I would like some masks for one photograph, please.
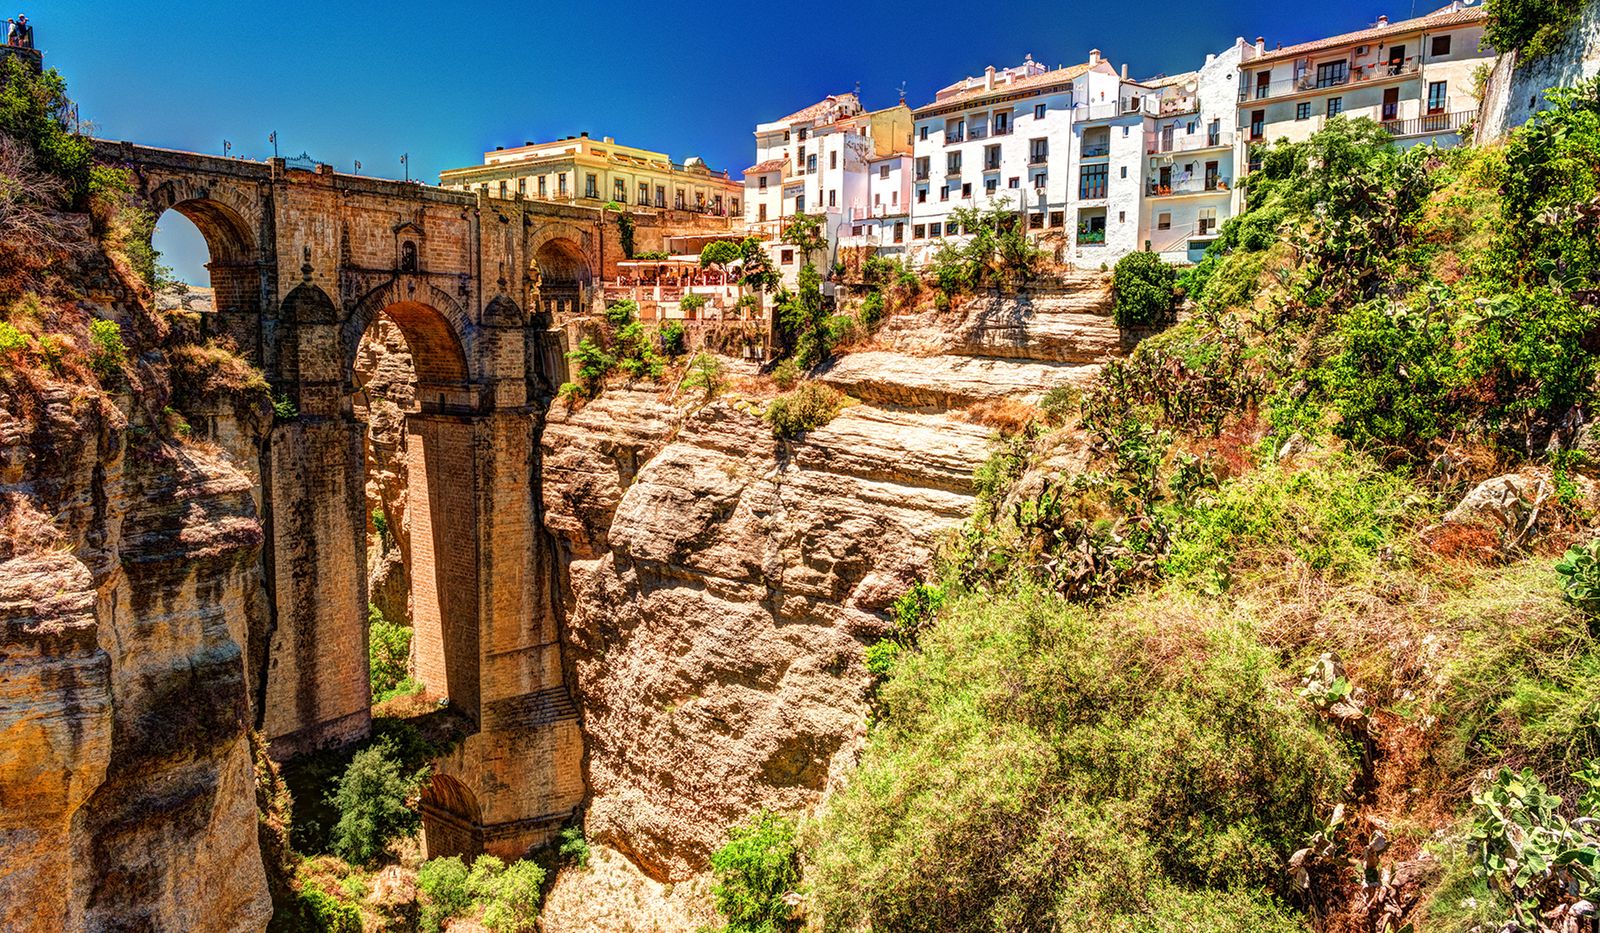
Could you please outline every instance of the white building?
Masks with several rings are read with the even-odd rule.
[[[925,261],[950,232],[951,212],[960,207],[985,208],[1001,200],[1024,216],[1032,230],[1063,232],[1066,225],[1073,184],[1069,162],[1076,108],[1084,102],[1116,96],[1119,76],[1096,50],[1084,64],[1051,70],[1029,57],[1020,65],[999,70],[989,66],[982,76],[968,77],[938,91],[933,102],[913,111],[914,125],[910,254],[915,261]]]
[[[803,213],[823,216],[827,245],[825,254],[810,257],[823,271],[832,266],[841,238],[853,235],[855,228],[873,216],[872,176],[888,167],[889,175],[879,180],[886,183],[896,173],[889,157],[908,152],[911,113],[904,103],[877,111],[864,111],[856,94],[834,95],[778,120],[756,126],[756,163],[745,171],[746,219],[752,233],[768,241],[773,258],[786,284],[791,285],[805,258],[779,241],[787,218]],[[880,202],[888,206],[905,199],[879,184]]]
[[[1245,130],[1243,143],[1305,140],[1335,116],[1368,117],[1381,123],[1403,146],[1432,141],[1446,146],[1460,143],[1460,129],[1475,116],[1474,71],[1481,65],[1493,65],[1493,55],[1480,47],[1486,15],[1482,7],[1457,2],[1421,17],[1391,23],[1383,16],[1368,29],[1270,50],[1262,39],[1244,49],[1238,84],[1239,126]]]
[[[1242,38],[1222,53],[1208,55],[1204,66],[1198,71],[1142,82],[1157,95],[1157,112],[1145,134],[1144,208],[1142,214],[1142,248],[1155,251],[1170,263],[1197,262],[1232,212],[1237,175],[1236,158],[1238,69],[1248,46]]]

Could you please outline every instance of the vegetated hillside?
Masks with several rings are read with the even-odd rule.
[[[896,605],[896,633],[869,649],[868,665],[881,674],[868,746],[850,783],[800,826],[771,815],[736,830],[718,858],[718,903],[739,930],[798,927],[783,893],[803,892],[807,925],[826,930],[1435,930],[1566,929],[1576,903],[1596,895],[1596,805],[1600,655],[1595,619],[1593,407],[1600,329],[1600,82],[1556,94],[1557,108],[1492,149],[1398,151],[1371,122],[1336,120],[1307,143],[1266,146],[1243,213],[1182,282],[1193,312],[1123,362],[1112,362],[1081,397],[1058,391],[978,474],[979,514],[949,547],[943,572]],[[1119,315],[1138,320],[1171,273],[1133,261],[1117,275]],[[1052,472],[1051,455],[1084,443],[1094,452],[1086,472]],[[796,845],[803,881],[774,869]]]

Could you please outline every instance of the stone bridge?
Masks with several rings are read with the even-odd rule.
[[[254,716],[280,758],[366,736],[371,724],[368,671],[364,424],[353,415],[354,363],[363,334],[381,313],[401,327],[415,360],[417,405],[407,415],[412,602],[417,673],[430,695],[446,698],[476,726],[468,739],[441,762],[423,805],[428,854],[486,851],[514,857],[568,820],[584,800],[582,737],[564,676],[558,630],[557,569],[541,518],[539,443],[545,404],[565,372],[564,339],[552,322],[584,306],[591,285],[621,254],[613,215],[569,205],[501,200],[413,184],[290,167],[284,161],[254,162],[106,142],[96,145],[99,160],[131,169],[139,195],[156,214],[173,209],[193,221],[207,241],[216,303],[210,331],[228,336],[265,372],[282,409],[259,455],[259,506],[268,538],[262,566],[268,600],[266,633],[243,633]]]

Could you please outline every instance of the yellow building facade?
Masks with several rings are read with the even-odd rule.
[[[441,186],[454,190],[483,192],[495,197],[546,200],[597,206],[610,202],[647,209],[676,210],[731,217],[743,216],[743,182],[731,179],[726,171],[713,171],[696,157],[677,164],[665,153],[617,144],[610,136],[596,141],[585,134],[555,141],[486,151],[483,164],[441,172]]]

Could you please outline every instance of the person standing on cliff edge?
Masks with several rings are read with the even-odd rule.
[[[7,22],[6,39],[6,45],[9,47],[15,47],[18,43],[18,36],[19,30],[15,18],[8,18]]]
[[[26,15],[19,15],[15,22],[16,40],[14,44],[21,48],[30,49],[34,48],[32,27],[28,22]]]

